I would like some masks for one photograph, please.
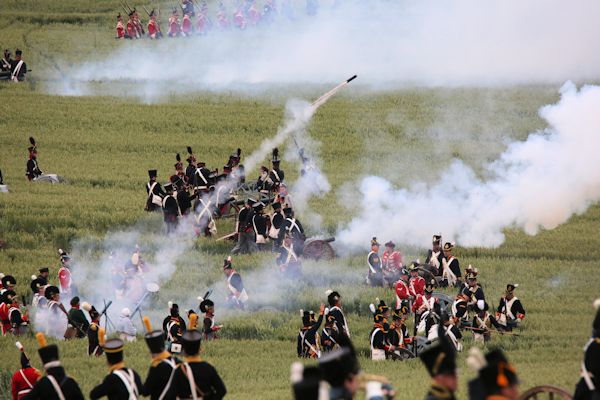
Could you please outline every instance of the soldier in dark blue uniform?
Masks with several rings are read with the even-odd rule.
[[[349,337],[350,337],[350,334],[346,318],[342,310],[342,298],[339,292],[330,290],[326,291],[329,307],[329,313],[335,320],[336,327],[338,332],[342,333]]]
[[[382,264],[381,259],[379,255],[379,247],[381,245],[377,242],[377,238],[373,237],[371,241],[371,250],[367,257],[367,261],[369,269],[367,279],[368,283],[372,286],[383,286],[383,275]]]
[[[163,188],[160,183],[157,182],[157,170],[148,170],[149,181],[146,185],[147,197],[145,211],[151,211],[160,210],[162,206],[162,200],[165,195]]]
[[[24,398],[24,400],[58,400],[62,398],[72,400],[83,400],[84,397],[79,386],[76,381],[67,375],[59,359],[58,347],[55,345],[47,345],[43,333],[38,333],[36,337],[40,346],[38,352],[40,356],[46,375],[36,382],[33,388]]]
[[[298,333],[297,342],[297,353],[298,357],[307,358],[319,358],[321,353],[320,346],[320,340],[318,331],[321,325],[324,315],[325,308],[324,303],[320,305],[319,319],[315,320],[314,312],[301,310],[301,314],[303,326]]]
[[[441,276],[442,274],[442,262],[444,255],[441,247],[441,243],[442,235],[433,235],[432,242],[432,249],[429,249],[425,262],[431,269],[434,275]]]
[[[103,346],[109,368],[109,374],[104,378],[103,382],[90,391],[90,399],[94,400],[106,397],[110,400],[135,399],[139,397],[142,386],[142,382],[137,372],[132,369],[125,367],[123,350],[124,344],[121,339],[109,339]]]
[[[166,193],[162,200],[162,205],[167,234],[171,233],[175,231],[178,225],[179,219],[179,206],[176,199],[173,194],[173,186],[170,182],[164,185]]]
[[[280,169],[279,149],[275,148],[272,152],[272,169],[269,174],[269,177],[272,183],[272,190],[277,193],[279,186],[283,183],[285,175],[283,170]]]
[[[196,399],[201,398],[215,400],[222,399],[226,394],[226,388],[223,382],[215,368],[207,362],[202,360],[199,355],[202,335],[198,330],[187,330],[183,336],[183,348],[185,355],[184,361],[180,364],[175,373],[174,378],[174,382],[171,388],[170,395],[183,399]],[[191,395],[193,390],[196,395]]]
[[[151,365],[146,380],[141,388],[140,394],[144,396],[150,396],[151,400],[171,400],[176,398],[172,395],[169,395],[173,382],[174,375],[180,361],[169,353],[165,348],[165,339],[164,332],[160,330],[149,330],[144,337],[152,357]],[[145,323],[150,329],[149,320],[145,319]]]
[[[421,360],[425,365],[433,381],[427,394],[424,400],[455,400],[454,394],[458,387],[458,378],[456,372],[456,352],[453,345],[448,340],[444,333],[443,325],[439,323],[438,330],[438,343],[421,352],[419,356]]]

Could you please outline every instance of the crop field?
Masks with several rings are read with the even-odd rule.
[[[118,232],[132,232],[148,256],[150,265],[162,263],[150,245],[162,240],[162,215],[145,213],[147,170],[157,168],[161,182],[174,172],[175,154],[190,145],[210,168],[221,168],[238,146],[244,158],[258,148],[262,140],[273,136],[285,121],[286,100],[296,98],[312,101],[330,87],[326,85],[271,86],[256,92],[194,92],[183,95],[168,94],[153,102],[112,94],[136,91],[136,82],[98,83],[100,95],[58,96],[47,89],[87,57],[102,58],[123,44],[112,39],[116,1],[61,0],[48,2],[5,0],[0,2],[0,48],[22,48],[31,73],[23,84],[0,83],[0,169],[11,192],[0,194],[0,272],[17,277],[17,294],[29,296],[29,279],[42,265],[51,267],[51,282],[57,283],[58,247],[77,253],[73,265],[102,257],[107,237],[115,238]],[[309,235],[332,236],[357,213],[357,204],[341,204],[342,193],[357,193],[358,180],[365,175],[379,175],[401,188],[415,181],[433,182],[455,157],[482,174],[482,167],[503,152],[510,141],[526,139],[529,134],[546,127],[537,110],[558,100],[560,84],[503,87],[437,88],[403,87],[376,92],[362,85],[359,79],[318,110],[306,131],[318,144],[320,164],[333,189],[323,197],[310,199],[310,207],[322,216],[321,226],[304,225]],[[230,399],[290,399],[289,368],[296,358],[296,334],[301,325],[298,309],[318,309],[328,288],[340,290],[363,371],[388,377],[398,392],[398,399],[422,399],[430,381],[420,361],[370,362],[368,336],[373,321],[367,306],[378,297],[393,303],[393,291],[365,286],[367,242],[362,253],[342,253],[331,262],[303,262],[304,277],[295,282],[282,279],[271,252],[234,257],[234,265],[244,278],[251,300],[251,312],[224,310],[225,279],[221,267],[234,243],[199,237],[173,262],[174,270],[160,282],[161,289],[144,311],[157,327],[167,313],[167,301],[176,300],[183,310],[198,307],[196,297],[213,288],[217,322],[225,324],[219,340],[203,344],[203,357],[216,366],[227,387]],[[598,260],[600,256],[600,206],[592,205],[584,214],[571,217],[567,223],[530,237],[518,228],[505,229],[506,241],[498,248],[456,247],[461,264],[477,266],[488,303],[497,305],[507,283],[520,283],[517,293],[528,313],[519,336],[494,336],[491,345],[502,347],[515,365],[524,389],[548,383],[573,390],[578,379],[583,346],[589,336],[593,315],[591,303],[599,294]],[[76,379],[86,395],[108,371],[104,359],[87,357],[87,341],[59,341],[61,357],[68,373]],[[10,399],[10,378],[20,364],[12,336],[0,337],[0,399]],[[54,185],[28,182],[25,176],[29,135],[37,139],[41,170],[61,176],[66,182]],[[126,344],[126,363],[145,378],[151,357],[140,334],[136,343]],[[459,355],[460,399],[467,399],[467,382],[475,375],[466,366],[466,351]],[[419,247],[398,244],[406,260],[424,259],[429,242]],[[83,296],[108,272],[98,268],[79,285]],[[41,368],[33,334],[20,338],[36,367]],[[282,160],[288,183],[298,179],[298,169]],[[232,220],[218,221],[219,235],[233,231]],[[465,349],[474,345],[470,334],[466,333]],[[254,180],[258,169],[246,172]]]

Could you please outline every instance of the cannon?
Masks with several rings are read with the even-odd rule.
[[[335,252],[333,248],[330,243],[336,240],[333,236],[329,238],[323,239],[310,238],[305,241],[303,253],[304,258],[318,261],[321,260],[332,260],[335,256]]]

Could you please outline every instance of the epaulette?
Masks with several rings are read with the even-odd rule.
[[[91,323],[93,324],[90,324],[90,329],[94,331],[95,331],[99,328],[98,327],[95,323]]]

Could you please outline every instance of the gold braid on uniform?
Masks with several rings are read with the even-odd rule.
[[[163,351],[163,352],[155,356],[152,360],[151,365],[152,367],[156,367],[161,361],[170,357],[171,355],[172,354],[167,351]]]
[[[114,371],[119,369],[123,369],[125,368],[125,364],[124,362],[120,362],[120,363],[115,364],[109,367],[109,372],[114,372]]]

